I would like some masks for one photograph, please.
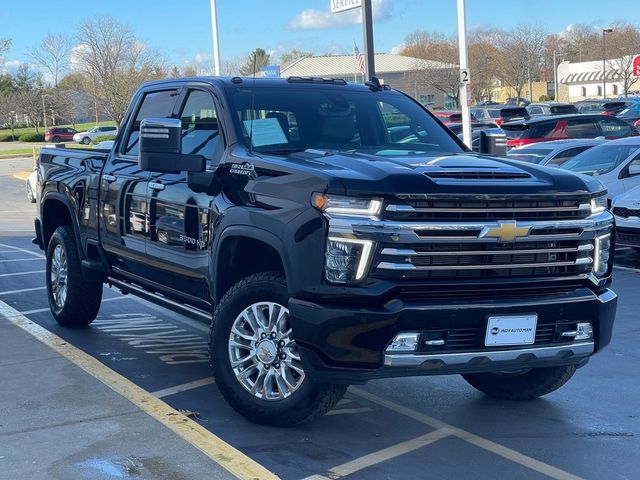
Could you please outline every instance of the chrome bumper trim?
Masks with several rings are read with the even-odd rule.
[[[509,350],[439,354],[385,354],[384,365],[394,367],[425,367],[436,368],[465,365],[489,365],[495,363],[514,361],[519,361],[524,368],[528,362],[540,360],[564,360],[590,356],[594,351],[594,341],[559,346],[530,348]]]

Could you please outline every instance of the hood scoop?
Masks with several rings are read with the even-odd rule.
[[[426,176],[434,180],[502,180],[523,179],[527,179],[531,178],[531,175],[522,171],[486,170],[472,169],[449,169],[441,169],[440,171],[424,172]]]

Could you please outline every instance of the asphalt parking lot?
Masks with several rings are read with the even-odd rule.
[[[351,387],[337,408],[319,420],[289,430],[253,425],[235,413],[218,393],[209,372],[206,342],[208,326],[106,287],[99,317],[89,328],[61,329],[49,314],[44,283],[44,256],[31,241],[29,230],[34,207],[26,203],[23,184],[4,172],[0,177],[0,300],[177,409],[189,410],[200,424],[283,479],[416,479],[420,478],[493,479],[637,479],[640,444],[640,384],[638,377],[640,330],[637,313],[640,309],[640,254],[629,249],[619,250],[613,288],[619,295],[619,307],[612,344],[583,367],[565,387],[543,399],[525,403],[488,399],[457,377],[430,377],[373,381],[365,386]]]

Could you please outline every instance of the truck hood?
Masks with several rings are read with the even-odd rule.
[[[586,193],[600,191],[604,189],[596,179],[583,177],[561,169],[541,166],[499,157],[492,157],[466,152],[443,155],[372,155],[364,153],[340,153],[314,156],[306,152],[289,155],[286,159],[300,166],[305,165],[321,171],[341,181],[347,195],[414,194],[422,193],[465,194],[493,194]]]

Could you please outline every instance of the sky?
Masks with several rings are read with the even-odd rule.
[[[182,66],[189,65],[208,67],[211,63],[212,42],[209,0],[110,0],[80,2],[76,0],[29,0],[29,9],[14,1],[0,0],[0,37],[12,38],[12,47],[6,56],[5,69],[11,71],[21,62],[29,62],[28,50],[39,43],[47,33],[73,32],[80,23],[98,14],[110,15],[131,27],[140,39],[161,52],[170,65]],[[333,15],[329,11],[329,0],[217,0],[220,52],[222,60],[242,57],[257,47],[263,48],[277,58],[278,54],[296,48],[319,54],[352,53],[354,40],[362,51],[362,30],[359,21],[359,9]],[[534,23],[544,26],[549,33],[559,33],[572,24],[585,23],[600,27],[620,19],[640,25],[639,0],[618,0],[611,9],[601,0],[467,0],[467,30],[488,27],[510,28],[522,23]],[[436,31],[449,35],[457,33],[457,0],[373,0],[375,52],[394,52],[409,33],[418,30]]]

